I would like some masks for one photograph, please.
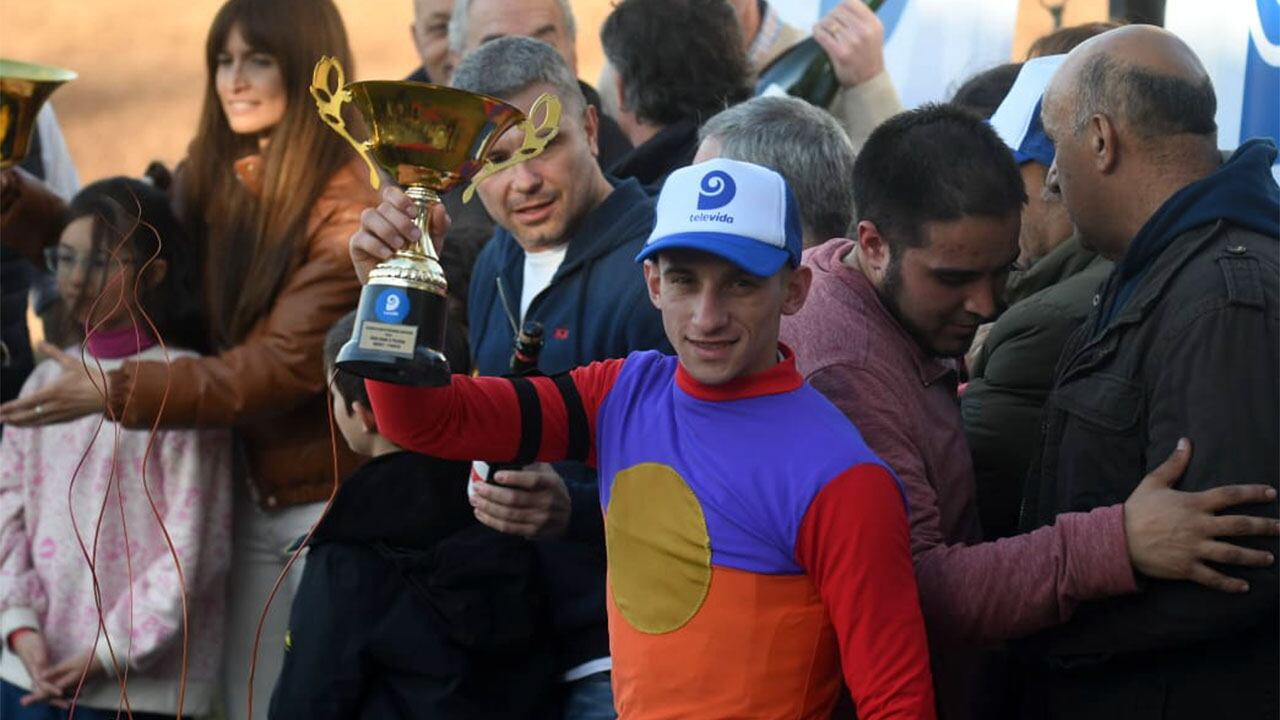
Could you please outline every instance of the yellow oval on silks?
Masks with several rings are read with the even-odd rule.
[[[695,616],[706,598],[711,578],[711,550],[705,515],[691,488],[671,466],[657,463],[641,463],[617,473],[614,479],[605,524],[610,583],[615,604],[625,620],[640,632],[662,634],[677,630]]]

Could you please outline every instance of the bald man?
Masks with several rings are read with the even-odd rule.
[[[1023,515],[1024,530],[1053,523],[1059,514],[1113,503],[1133,492],[1134,482],[1188,438],[1193,456],[1178,488],[1229,495],[1245,483],[1277,484],[1280,466],[1275,442],[1280,434],[1280,298],[1280,192],[1269,170],[1278,152],[1269,140],[1251,140],[1224,162],[1216,149],[1215,95],[1206,71],[1189,48],[1172,34],[1151,26],[1130,26],[1102,34],[1074,49],[1050,83],[1043,98],[1042,121],[1057,150],[1046,184],[1060,194],[1084,242],[1117,265],[1094,299],[1094,310],[1063,350],[1046,413],[1042,459],[1032,468]],[[1136,595],[1084,603],[1069,623],[1026,642],[1034,674],[1024,718],[1257,718],[1277,716],[1277,570],[1273,561],[1267,566],[1240,570],[1221,594],[1194,582],[1167,580],[1137,564],[1141,591]],[[1220,541],[1202,543],[1216,562],[1230,561],[1242,548]],[[1277,509],[1273,493],[1266,503],[1239,508],[1274,525]],[[1254,537],[1239,543],[1272,554],[1278,550],[1274,537]],[[1192,578],[1216,575],[1213,563],[1196,568]],[[1174,548],[1179,538],[1170,535],[1160,543]]]

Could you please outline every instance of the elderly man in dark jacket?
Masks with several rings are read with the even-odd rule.
[[[1280,192],[1269,170],[1278,153],[1270,141],[1248,141],[1224,164],[1215,149],[1215,97],[1208,77],[1194,54],[1173,35],[1151,26],[1130,26],[1103,34],[1073,51],[1045,92],[1042,118],[1057,153],[1047,183],[1060,192],[1084,240],[1118,264],[1095,300],[1093,310],[1063,351],[1048,407],[1042,455],[1029,480],[1023,521],[1030,528],[1051,523],[1058,514],[1116,502],[1128,495],[1137,479],[1177,447],[1192,455],[1180,487],[1231,496],[1244,483],[1278,484],[1280,462],[1275,443],[1280,431],[1280,304]],[[1275,717],[1277,713],[1277,573],[1274,561],[1223,580],[1234,592],[1221,594],[1194,583],[1143,577],[1144,589],[1136,595],[1083,604],[1070,623],[1032,638],[1026,645],[1036,674],[1025,717],[1115,718]],[[1277,507],[1273,499],[1245,509],[1274,528]],[[1247,550],[1224,542],[1214,548],[1213,559],[1226,563]],[[1274,555],[1277,542],[1268,536],[1240,543]],[[1202,564],[1193,576],[1213,577],[1217,570]]]

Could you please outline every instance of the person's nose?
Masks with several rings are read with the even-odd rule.
[[[974,284],[966,299],[964,308],[966,312],[982,321],[989,321],[995,317],[1002,289],[1003,283],[994,278],[987,278]]]
[[[717,289],[708,284],[697,295],[694,302],[694,311],[691,321],[691,325],[701,339],[713,335],[727,324],[728,316],[727,310]]]
[[[242,91],[248,88],[250,84],[246,63],[241,59],[236,59],[232,61],[231,73],[232,87],[233,91]]]
[[[539,167],[535,158],[518,163],[509,170],[514,173],[512,184],[512,188],[519,193],[525,195],[532,195],[539,191],[543,183],[543,179],[539,171]]]

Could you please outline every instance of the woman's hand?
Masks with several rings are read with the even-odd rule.
[[[25,667],[32,685],[29,693],[19,700],[24,707],[36,702],[56,700],[62,694],[57,686],[49,682],[47,678],[49,667],[47,646],[41,633],[34,629],[28,629],[18,633],[13,639],[12,648]]]
[[[55,360],[62,368],[62,372],[53,382],[31,394],[0,405],[0,423],[22,426],[37,426],[65,422],[88,415],[102,413],[106,410],[106,376],[98,375],[97,368],[91,365],[88,370],[97,376],[97,386],[91,379],[80,360],[46,343],[41,343],[40,351]]]
[[[91,649],[82,653],[75,655],[48,669],[45,674],[45,680],[48,685],[57,689],[59,698],[66,699],[73,695],[80,684],[82,675],[86,685],[105,675],[105,668]],[[62,705],[58,701],[54,705]],[[32,697],[35,693],[26,697]]]
[[[382,202],[376,207],[368,208],[362,212],[360,229],[350,239],[350,252],[357,275],[362,285],[367,282],[369,272],[380,262],[391,258],[393,254],[419,239],[422,232],[414,225],[415,213],[413,201],[399,188],[388,185],[381,190]],[[450,226],[450,220],[442,204],[437,204],[431,207],[428,219],[429,228],[437,254],[441,249],[444,238]]]

